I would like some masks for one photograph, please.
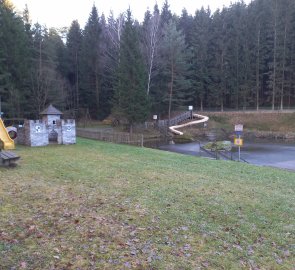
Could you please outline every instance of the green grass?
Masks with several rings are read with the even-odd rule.
[[[268,168],[263,168],[231,162],[209,160],[160,151],[79,139],[77,145],[69,146],[52,146],[41,148],[18,147],[17,152],[22,156],[18,166],[14,168],[0,168],[0,269],[198,269],[290,269],[294,266],[295,200],[295,173]]]
[[[210,119],[209,122],[209,126],[219,128],[223,128],[230,131],[233,130],[234,125],[240,123],[244,124],[244,129],[250,131],[266,131],[287,133],[288,132],[295,132],[295,113],[280,113],[276,112],[272,113],[254,113],[233,112],[231,113],[208,113]]]

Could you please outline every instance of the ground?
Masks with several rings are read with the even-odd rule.
[[[295,188],[294,173],[276,169],[256,167],[252,165],[210,160],[155,150],[80,139],[77,145],[67,146],[53,146],[38,148],[18,147],[17,152],[22,158],[16,168],[0,168],[0,269],[290,269],[294,266],[295,200],[294,194]]]
[[[230,131],[234,129],[234,125],[239,124],[243,124],[245,129],[249,131],[259,131],[282,132],[286,133],[289,132],[295,132],[295,112],[286,113],[274,112],[240,112],[227,112],[223,113],[219,112],[220,113],[207,113],[210,118],[210,120],[212,127],[223,128]]]

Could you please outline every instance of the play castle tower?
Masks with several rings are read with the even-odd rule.
[[[42,118],[41,120],[25,120],[23,127],[18,129],[18,134],[17,143],[32,146],[45,146],[50,143],[65,144],[76,144],[76,127],[74,119],[69,119],[65,120],[61,119],[63,113],[61,112],[53,106],[49,105],[46,109],[41,112],[40,114]]]

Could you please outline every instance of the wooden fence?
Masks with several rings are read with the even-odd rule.
[[[85,138],[92,139],[120,144],[126,144],[138,146],[143,147],[144,139],[143,135],[139,134],[132,134],[120,132],[105,131],[93,130],[89,129],[77,128],[77,136]]]
[[[129,133],[119,132],[107,131],[103,131],[92,129],[77,128],[77,136],[85,138],[97,140],[110,142],[120,144],[127,144],[141,147],[156,148],[157,148],[162,145],[167,144],[167,140],[162,135],[161,137],[155,136],[151,136],[145,137],[141,134],[134,134],[130,135]]]
[[[147,147],[156,148],[160,145],[167,143],[167,138],[168,126],[175,125],[181,122],[190,118],[192,113],[188,111],[181,114],[169,120],[160,120],[156,122],[145,122],[145,128],[157,127],[161,132],[167,136],[163,136],[156,138],[146,138],[141,134],[133,134],[121,132],[115,132],[108,130],[101,130],[82,128],[77,128],[77,136],[86,138],[115,143],[120,144],[126,144],[138,146],[143,147],[143,146]]]

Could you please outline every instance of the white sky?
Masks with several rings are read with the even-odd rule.
[[[37,22],[48,27],[69,27],[73,20],[77,19],[83,28],[89,16],[92,7],[94,2],[100,15],[103,13],[108,16],[110,10],[113,10],[115,17],[121,12],[126,11],[130,5],[130,7],[134,17],[140,21],[142,21],[147,7],[152,11],[155,4],[157,1],[160,11],[164,0],[11,0],[18,11],[22,11],[27,3],[33,23]],[[170,8],[172,12],[180,15],[183,8],[185,7],[190,14],[195,14],[196,9],[200,9],[203,5],[205,7],[210,6],[211,10],[214,11],[218,8],[222,8],[224,6],[229,6],[231,2],[237,2],[237,0],[169,0]],[[252,0],[245,0],[246,3],[250,3]]]

